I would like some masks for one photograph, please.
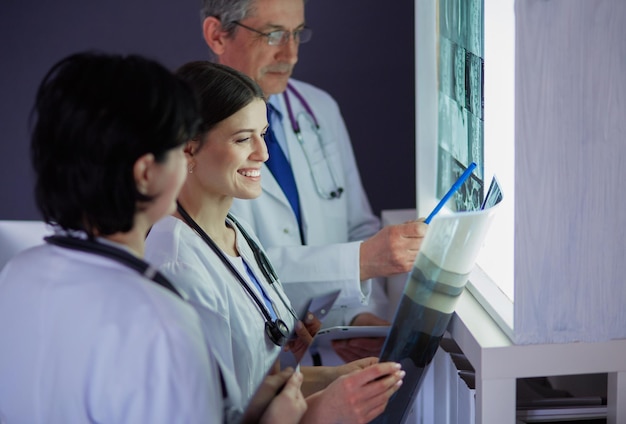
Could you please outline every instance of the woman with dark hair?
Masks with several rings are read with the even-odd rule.
[[[242,409],[247,404],[283,345],[284,338],[297,324],[297,318],[277,276],[269,271],[272,265],[263,260],[262,246],[247,224],[228,213],[234,198],[253,199],[261,194],[262,164],[269,158],[264,139],[268,126],[265,100],[261,90],[248,76],[226,66],[204,61],[187,63],[176,72],[193,87],[199,97],[202,120],[199,132],[184,148],[189,175],[179,195],[177,213],[156,223],[147,238],[146,255],[165,274],[202,310],[220,316],[221,320],[203,320],[205,331],[217,340],[215,351],[219,361],[232,371],[225,379],[228,392],[239,395]],[[377,363],[377,358],[367,358],[337,367],[301,367],[304,378],[302,387],[308,406],[302,422],[369,422],[383,411],[390,396],[400,387],[404,373],[396,363]]]
[[[36,176],[35,199],[45,221],[56,229],[46,243],[19,253],[1,271],[0,284],[0,423],[220,423],[223,418],[223,400],[215,358],[204,342],[199,317],[166,278],[142,260],[145,236],[152,224],[175,209],[175,200],[187,174],[183,144],[196,132],[199,121],[196,99],[186,83],[158,64],[140,57],[82,53],[66,57],[51,68],[38,89],[33,115],[35,119],[31,143],[32,160]]]

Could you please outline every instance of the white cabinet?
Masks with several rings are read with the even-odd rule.
[[[459,301],[449,329],[451,335],[476,370],[476,422],[487,424],[515,423],[516,399],[516,378],[604,373],[608,373],[608,424],[626,423],[626,339],[601,342],[588,342],[518,345],[512,343],[470,293],[466,289]]]

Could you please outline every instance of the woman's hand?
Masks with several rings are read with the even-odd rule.
[[[302,387],[303,394],[307,396],[324,389],[338,378],[344,375],[361,370],[378,362],[378,358],[374,357],[369,357],[338,366],[313,366],[301,367],[305,382]]]
[[[306,423],[332,422],[337,423],[368,423],[383,412],[390,398],[401,386],[405,372],[401,370],[400,364],[389,362],[370,365],[363,369],[359,369],[338,378],[325,389],[307,398],[308,409],[301,422]]]
[[[262,424],[272,424],[280,422],[282,424],[298,424],[307,409],[307,404],[300,389],[303,379],[302,373],[295,372],[287,381],[279,395],[274,398],[261,418],[259,422]]]

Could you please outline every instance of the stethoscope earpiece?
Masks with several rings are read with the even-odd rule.
[[[331,199],[332,198],[339,198],[343,192],[344,191],[342,187],[338,187],[337,190],[333,191],[330,192]]]

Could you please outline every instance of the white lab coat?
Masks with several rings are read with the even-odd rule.
[[[173,423],[193,423],[222,422],[223,406],[218,374],[214,359],[204,343],[200,322],[194,310],[170,292],[141,276],[135,271],[108,258],[49,245],[41,245],[22,252],[9,262],[0,275],[0,422],[5,423]]]
[[[188,296],[200,310],[200,315],[211,312],[220,319],[208,319],[203,322],[209,342],[217,347],[215,351],[221,364],[234,374],[224,373],[230,402],[243,410],[279,353],[281,349],[271,342],[265,333],[265,319],[254,302],[236,278],[198,234],[182,221],[173,217],[166,217],[154,225],[146,241],[146,258],[166,275],[176,287]],[[279,284],[270,285],[264,278],[251,249],[237,228],[237,249],[272,300],[280,318],[293,330],[295,320],[275,290],[279,290],[288,303]],[[239,222],[246,228],[245,222]],[[257,288],[250,285],[256,292]]]
[[[253,200],[235,199],[231,210],[250,224],[266,250],[294,306],[298,310],[306,299],[336,289],[343,290],[333,310],[325,319],[324,326],[346,324],[358,309],[354,309],[367,303],[372,283],[368,281],[362,284],[360,280],[359,259],[360,242],[376,233],[380,228],[380,222],[372,212],[361,182],[348,133],[336,102],[325,92],[306,83],[290,80],[310,105],[318,121],[329,160],[340,186],[344,188],[343,195],[338,199],[329,200],[321,198],[317,193],[306,157],[292,129],[283,96],[273,97],[272,102],[278,101],[278,108],[281,112],[289,157],[298,188],[306,247],[301,245],[296,218],[283,192],[269,169],[265,166],[261,169],[263,192],[261,196]],[[315,170],[317,177],[325,182],[325,186],[333,188],[325,162],[321,158],[321,153],[315,134],[303,118],[300,122],[305,143],[310,146],[309,157],[316,160]],[[299,100],[291,93],[290,100],[295,117],[305,110]]]

